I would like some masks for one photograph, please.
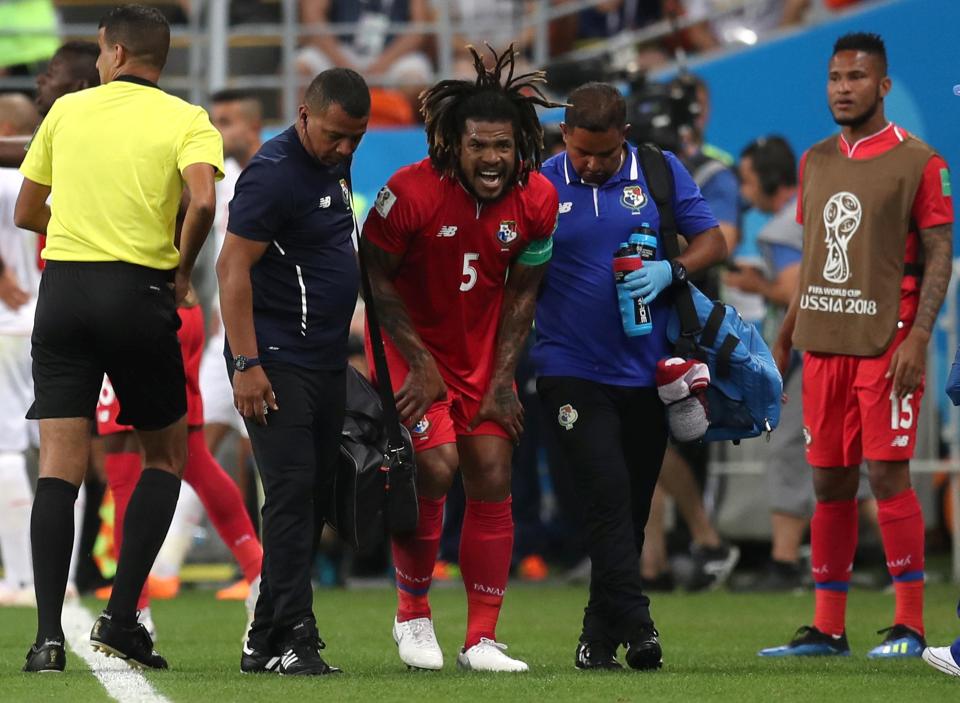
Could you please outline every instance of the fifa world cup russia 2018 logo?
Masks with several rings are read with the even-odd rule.
[[[848,251],[849,244],[860,225],[862,217],[862,207],[858,198],[850,192],[839,192],[829,198],[823,212],[823,217],[826,230],[825,242],[827,246],[827,256],[823,271],[824,279],[835,284],[842,284],[848,281],[852,275]]]

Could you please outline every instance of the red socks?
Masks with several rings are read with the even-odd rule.
[[[183,478],[194,488],[216,530],[236,559],[248,583],[260,576],[263,554],[262,547],[245,507],[238,487],[210,453],[205,441],[203,431],[189,431],[187,462]]]
[[[397,620],[401,622],[418,618],[431,618],[431,612],[428,597],[434,567],[441,537],[445,499],[434,500],[420,496],[418,501],[419,505],[419,519],[416,531],[413,535],[392,539],[392,551],[395,568],[398,599]]]
[[[912,487],[891,498],[878,501],[878,519],[880,526],[888,571],[893,579],[896,597],[894,623],[904,625],[924,635],[923,614],[924,576],[924,523],[920,505]]]
[[[124,520],[129,502],[142,472],[141,457],[139,452],[125,452],[123,453],[106,453],[104,460],[104,466],[107,479],[114,501],[114,548],[117,559],[119,557],[123,539]],[[141,610],[149,606],[148,588],[145,582],[137,603],[137,609]]]
[[[509,574],[514,536],[514,526],[511,507],[512,498],[499,502],[484,502],[467,498],[460,543],[460,565],[468,602],[468,617],[465,649],[479,643],[481,638],[495,639],[495,631]]]
[[[841,635],[845,629],[845,614],[848,586],[858,537],[857,500],[817,502],[811,524],[812,571],[816,589],[814,627],[828,635]]]

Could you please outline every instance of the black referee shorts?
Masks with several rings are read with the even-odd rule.
[[[186,413],[185,375],[177,331],[181,325],[171,284],[173,273],[120,262],[48,262],[42,276],[32,338],[32,351],[35,400],[26,417],[33,419],[93,417],[105,373],[109,376],[122,408],[117,422],[143,430],[158,430],[173,424]]]

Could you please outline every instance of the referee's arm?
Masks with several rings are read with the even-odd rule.
[[[179,238],[180,261],[176,276],[176,300],[179,305],[187,293],[194,264],[212,226],[216,209],[215,181],[216,169],[209,164],[196,163],[188,166],[183,170],[183,178],[189,192],[189,198]]]
[[[14,224],[19,228],[43,234],[47,231],[51,213],[47,200],[51,192],[51,187],[37,183],[24,177],[14,210]]]

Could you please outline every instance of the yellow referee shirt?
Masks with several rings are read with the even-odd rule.
[[[206,163],[215,167],[218,181],[223,175],[223,141],[204,110],[168,94],[142,79],[123,77],[104,85],[59,97],[38,129],[20,170],[25,178],[51,188],[51,213],[43,259],[58,261],[122,261],[162,270],[177,268],[180,256],[174,244],[174,226],[184,184],[181,173],[191,164]]]

